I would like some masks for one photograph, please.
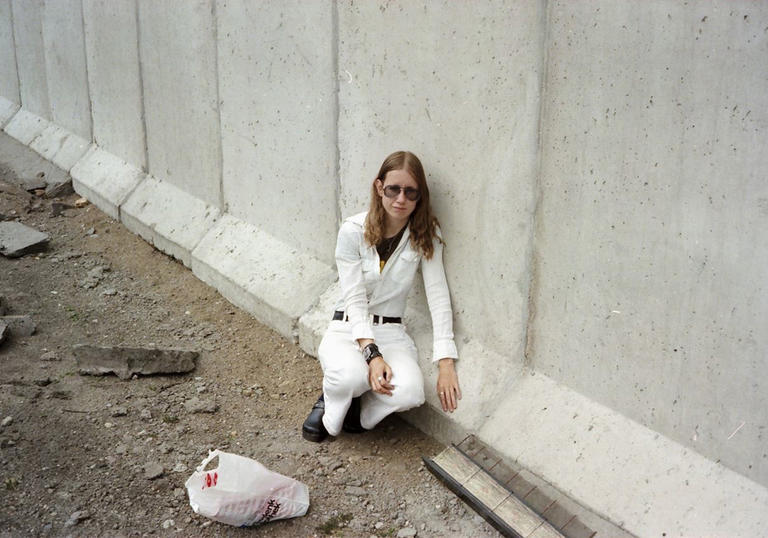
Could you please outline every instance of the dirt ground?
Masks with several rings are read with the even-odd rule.
[[[317,361],[222,298],[180,263],[158,251],[90,204],[52,216],[51,205],[59,201],[74,207],[78,194],[50,200],[18,188],[19,179],[7,166],[0,166],[0,219],[14,219],[51,235],[47,251],[11,260],[0,255],[0,291],[11,314],[31,314],[38,328],[30,337],[13,337],[0,345],[0,468],[0,536],[321,536],[497,536],[497,532],[451,494],[422,466],[421,455],[435,456],[442,448],[437,442],[393,416],[373,431],[360,435],[345,434],[319,445],[302,440],[300,426],[320,391],[321,372]],[[183,483],[211,449],[217,448],[254,458],[272,470],[300,480],[310,488],[310,508],[307,516],[241,529],[215,523],[192,512]],[[134,380],[78,375],[71,349],[78,344],[174,347],[201,351],[196,370],[188,374],[138,377]],[[215,413],[191,413],[183,404],[194,398],[219,407]],[[152,471],[150,463],[162,465],[162,475],[151,479]],[[2,144],[12,144],[3,134]]]

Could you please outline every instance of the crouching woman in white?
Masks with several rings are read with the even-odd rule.
[[[385,159],[373,184],[369,211],[347,218],[339,231],[335,255],[342,294],[331,322],[317,351],[323,372],[323,392],[303,425],[302,434],[305,439],[320,442],[329,434],[335,436],[342,430],[353,433],[371,429],[389,414],[419,406],[424,402],[423,378],[417,362],[417,351],[401,320],[417,269],[421,267],[433,328],[433,361],[439,364],[437,391],[444,411],[453,412],[461,395],[453,360],[458,357],[453,335],[451,306],[442,260],[443,244],[439,234],[438,221],[432,214],[425,175],[419,159],[413,153],[400,151],[392,154]]]

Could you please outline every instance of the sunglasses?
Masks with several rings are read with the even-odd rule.
[[[401,191],[405,192],[405,197],[410,201],[417,201],[420,197],[420,193],[417,188],[409,187],[402,187],[398,185],[386,185],[383,189],[384,194],[387,198],[394,199],[398,197]]]

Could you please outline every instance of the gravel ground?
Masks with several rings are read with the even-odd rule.
[[[4,483],[0,485],[0,536],[136,536],[150,534],[188,536],[498,536],[493,529],[442,486],[421,464],[421,455],[435,456],[443,447],[396,417],[387,418],[376,430],[360,435],[343,435],[319,445],[302,440],[299,427],[320,391],[321,373],[318,362],[198,281],[187,268],[138,238],[90,204],[76,209],[77,194],[51,200],[23,191],[7,163],[0,163],[0,218],[17,220],[52,236],[47,251],[11,260],[0,255],[0,292],[11,314],[30,314],[38,331],[29,337],[14,336],[0,346],[0,464]],[[307,516],[244,529],[233,528],[196,515],[189,506],[184,482],[210,449],[218,448],[256,459],[270,469],[305,482],[310,490],[310,508]],[[173,347],[201,351],[196,369],[188,374],[138,377],[126,382],[114,376],[79,376],[72,353],[75,344]],[[213,412],[195,413],[184,405],[196,397]],[[53,217],[53,203],[72,205]],[[3,135],[0,141],[6,151],[16,143]]]

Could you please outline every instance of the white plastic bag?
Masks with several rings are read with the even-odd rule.
[[[272,520],[296,517],[305,515],[309,505],[308,486],[296,480],[271,471],[256,461],[252,459],[214,449],[203,461],[185,483],[191,506],[194,512],[219,522],[237,526],[246,526],[262,524]],[[217,455],[219,459],[217,468],[205,472],[205,468]]]

